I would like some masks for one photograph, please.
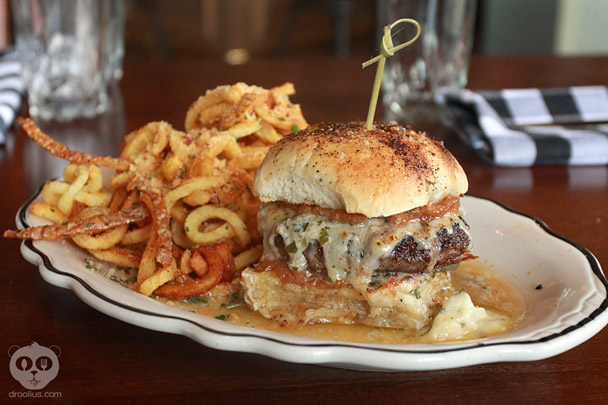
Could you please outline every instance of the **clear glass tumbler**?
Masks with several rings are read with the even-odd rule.
[[[415,18],[421,25],[421,34],[418,40],[411,45],[399,51],[387,59],[382,82],[383,102],[388,111],[397,114],[402,113],[408,103],[421,103],[437,101],[443,91],[464,88],[466,84],[473,39],[477,0],[380,0],[378,4],[378,21],[379,29],[401,18]],[[402,29],[394,32],[393,41],[395,45],[405,42],[415,35],[415,27],[403,24]]]
[[[124,28],[124,5],[122,0],[12,0],[12,6],[17,50],[22,64],[22,74],[27,91],[29,108],[32,116],[63,121],[81,117],[91,117],[104,112],[108,104],[107,87],[110,82],[120,75],[124,50],[123,44]]]

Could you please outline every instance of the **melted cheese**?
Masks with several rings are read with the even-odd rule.
[[[380,267],[380,259],[390,256],[396,245],[409,235],[418,243],[418,249],[437,250],[441,248],[436,238],[438,232],[445,228],[448,233],[453,233],[453,224],[458,224],[467,233],[467,227],[458,214],[451,213],[430,221],[414,220],[401,224],[390,224],[383,218],[371,218],[360,224],[350,224],[336,221],[326,217],[312,214],[296,215],[295,211],[273,203],[261,205],[258,218],[259,227],[264,236],[264,250],[267,259],[280,259],[281,253],[275,242],[275,233],[281,236],[289,256],[288,266],[294,271],[306,271],[308,264],[304,252],[309,243],[317,240],[323,248],[323,254],[328,276],[332,281],[343,280],[355,286],[367,286],[370,282],[374,271]],[[435,263],[430,262],[429,267],[433,267]]]
[[[463,291],[445,301],[441,310],[436,316],[430,330],[424,337],[432,342],[451,341],[475,338],[489,335],[493,335],[504,332],[508,323],[506,321],[507,316],[473,305],[470,295]]]

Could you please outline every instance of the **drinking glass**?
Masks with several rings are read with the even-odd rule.
[[[107,88],[109,83],[121,76],[124,51],[124,4],[122,0],[12,0],[16,46],[22,66],[22,75],[27,92],[30,112],[32,116],[63,121],[81,117],[91,117],[106,111],[108,104]]]
[[[474,31],[476,8],[476,0],[380,0],[378,4],[378,21],[379,29],[401,18],[414,18],[421,24],[421,34],[417,41],[387,59],[382,82],[383,102],[388,113],[398,114],[403,112],[408,103],[426,103],[440,100],[442,92],[463,88],[466,84]],[[405,42],[415,35],[415,27],[403,24],[403,28],[393,33],[393,43],[397,45]]]

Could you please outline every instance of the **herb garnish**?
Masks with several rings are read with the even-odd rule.
[[[99,268],[96,267],[96,264],[94,260],[87,258],[85,258],[84,261],[87,269],[90,269],[96,272],[99,272]]]
[[[194,296],[187,299],[186,300],[187,303],[191,303],[195,304],[198,303],[202,303],[207,304],[208,302],[208,298],[200,296]]]
[[[123,280],[118,278],[114,275],[112,275],[108,278],[113,281],[118,283],[124,286],[128,286],[130,284],[125,280]]]
[[[295,242],[296,241],[294,241],[287,245],[285,249],[288,253],[293,254],[295,254],[297,251],[298,250],[296,245]]]
[[[320,231],[319,239],[318,240],[321,245],[323,245],[328,242],[329,238],[328,232],[324,229]]]

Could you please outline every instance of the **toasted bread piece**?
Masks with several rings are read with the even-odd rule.
[[[381,287],[362,289],[339,283],[331,283],[310,277],[306,282],[298,282],[281,277],[281,271],[257,271],[251,267],[242,272],[241,282],[246,303],[264,317],[288,324],[300,324],[333,322],[344,324],[357,323],[380,327],[421,329],[430,325],[435,314],[439,311],[444,300],[444,291],[450,287],[449,273],[441,272],[409,276],[401,280],[390,279]]]

